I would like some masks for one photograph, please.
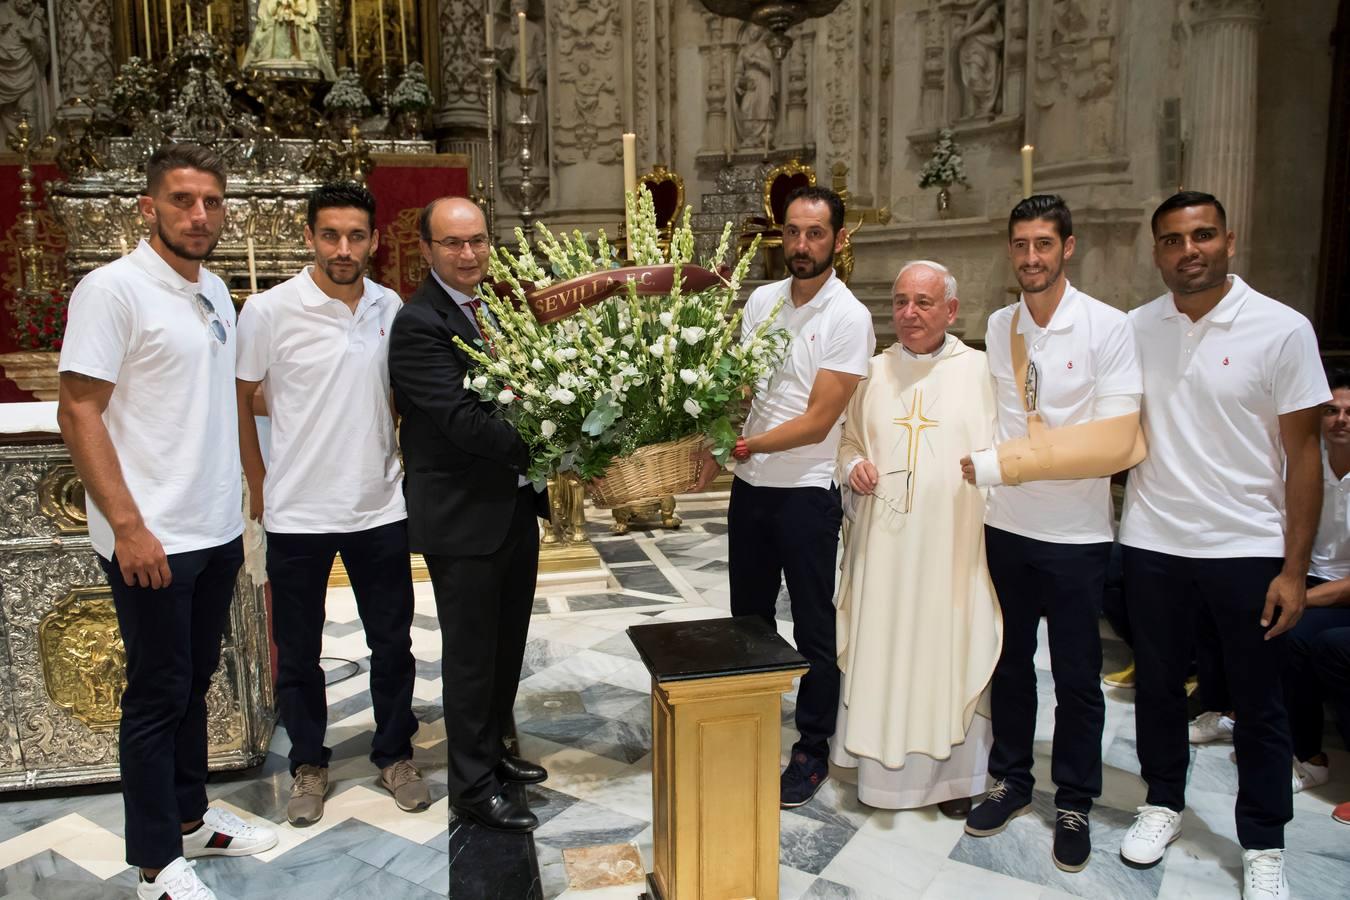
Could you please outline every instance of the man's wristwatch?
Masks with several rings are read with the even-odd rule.
[[[751,454],[746,440],[744,436],[738,437],[734,448],[731,455],[738,461],[744,461],[748,460]]]

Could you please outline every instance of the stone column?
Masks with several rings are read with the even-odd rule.
[[[432,116],[433,128],[442,150],[466,153],[472,157],[471,190],[474,181],[485,174],[482,167],[486,151],[487,111],[486,97],[478,63],[485,46],[485,16],[489,0],[438,0],[438,19],[440,59],[440,102]]]
[[[1226,206],[1229,228],[1237,233],[1237,249],[1232,268],[1239,273],[1246,268],[1252,223],[1251,215],[1256,159],[1258,28],[1264,11],[1262,0],[1191,0],[1192,33],[1187,58],[1186,84],[1188,91],[1183,103],[1189,125],[1186,155],[1186,187],[1214,194]]]

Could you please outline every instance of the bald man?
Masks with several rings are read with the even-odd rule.
[[[506,752],[504,740],[512,732],[512,711],[524,653],[538,564],[538,515],[547,515],[547,498],[523,478],[529,462],[528,448],[497,409],[463,388],[472,362],[453,340],[457,336],[470,345],[482,339],[476,314],[478,285],[486,276],[491,242],[479,207],[463,198],[442,198],[426,206],[420,218],[420,249],[432,271],[393,321],[388,370],[401,424],[410,549],[424,555],[434,589],[443,644],[444,708],[448,748],[447,788],[456,815],[499,831],[531,831],[539,825],[518,791],[507,790],[511,783],[539,783],[548,777],[544,769]]]

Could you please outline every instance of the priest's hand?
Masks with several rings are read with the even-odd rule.
[[[974,464],[970,455],[966,455],[960,461],[960,463],[964,480],[971,484],[976,484],[976,473]]]
[[[879,481],[878,472],[874,464],[866,459],[860,459],[853,466],[848,478],[850,488],[856,493],[863,495],[871,495]]]

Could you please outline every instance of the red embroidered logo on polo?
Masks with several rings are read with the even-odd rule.
[[[1229,357],[1225,356],[1222,362],[1222,365],[1226,366],[1230,366],[1230,362]]]
[[[1067,364],[1067,369],[1072,370],[1074,366],[1073,367],[1073,363],[1070,359]]]

